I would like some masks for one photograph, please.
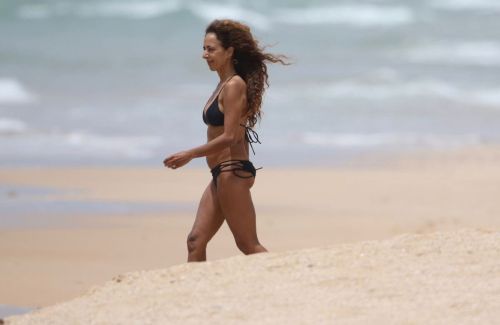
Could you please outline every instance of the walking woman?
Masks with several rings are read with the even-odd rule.
[[[181,167],[194,158],[205,156],[213,177],[203,194],[200,201],[195,221],[187,239],[188,261],[206,261],[206,246],[225,220],[234,236],[238,248],[245,254],[250,254],[268,251],[259,242],[256,229],[256,217],[250,191],[255,181],[256,169],[249,160],[249,144],[253,152],[252,143],[259,142],[257,135],[252,129],[260,118],[262,99],[268,76],[266,62],[287,64],[282,57],[264,53],[252,35],[248,26],[233,20],[215,20],[206,28],[203,46],[203,56],[211,71],[216,71],[221,80],[203,110],[202,118],[207,127],[207,143],[198,147],[176,153],[166,158],[163,165],[174,170]]]

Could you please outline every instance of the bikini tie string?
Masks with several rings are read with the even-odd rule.
[[[252,143],[257,143],[261,144],[257,132],[252,129],[251,127],[241,124],[239,124],[245,128],[245,137],[246,139],[249,143],[253,153],[255,156],[255,152]]]

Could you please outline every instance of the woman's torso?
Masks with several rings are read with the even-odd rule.
[[[203,113],[203,117],[204,121],[207,125],[207,143],[224,133],[223,117],[224,107],[224,87],[227,83],[226,81],[218,90],[217,88],[212,97],[204,108]],[[214,168],[219,162],[230,160],[249,160],[249,145],[245,138],[245,127],[240,125],[245,125],[246,121],[245,114],[240,118],[237,136],[238,141],[218,152],[206,156],[206,160],[209,168]],[[221,125],[212,125],[209,117],[215,118],[217,123],[213,124],[223,124]],[[223,115],[217,119],[215,115]]]

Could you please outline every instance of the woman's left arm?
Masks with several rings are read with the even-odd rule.
[[[171,168],[178,168],[186,164],[194,158],[206,156],[222,150],[240,141],[241,133],[240,119],[246,106],[246,86],[243,80],[239,79],[235,79],[228,82],[223,90],[222,99],[224,110],[224,132],[220,135],[205,144],[189,150],[179,152],[169,157],[164,160],[164,166]]]

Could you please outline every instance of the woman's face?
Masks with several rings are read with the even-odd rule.
[[[219,69],[225,65],[231,59],[232,53],[232,48],[225,49],[217,38],[216,33],[207,33],[204,38],[203,51],[203,58],[206,60],[210,70],[215,71]]]

